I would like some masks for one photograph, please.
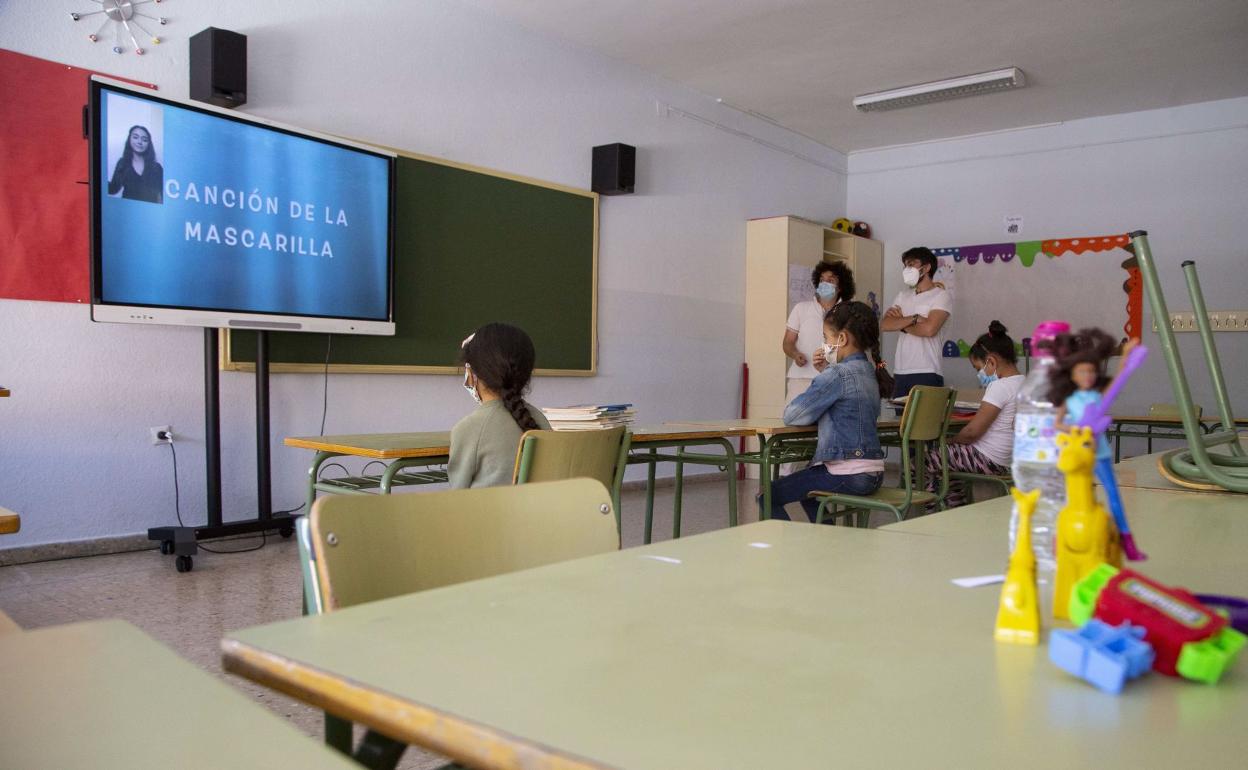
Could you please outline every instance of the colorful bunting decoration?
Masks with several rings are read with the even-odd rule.
[[[1023,267],[1031,268],[1038,253],[1042,252],[1053,259],[1069,253],[1080,255],[1091,252],[1098,253],[1128,247],[1130,240],[1129,236],[1122,234],[1086,237],[934,248],[933,253],[937,258],[952,257],[954,262],[975,265],[982,260],[984,264],[991,264],[999,259],[1003,264],[1012,261],[1016,256]],[[1128,275],[1122,287],[1127,296],[1127,321],[1123,328],[1127,338],[1139,337],[1142,329],[1142,283],[1138,266],[1133,257],[1121,263]],[[941,350],[944,357],[966,356],[970,346],[960,338],[956,343],[948,341]]]
[[[1027,241],[1015,243],[1015,251],[1021,263],[1024,267],[1031,267],[1034,262],[1037,253],[1041,250],[1042,241]]]

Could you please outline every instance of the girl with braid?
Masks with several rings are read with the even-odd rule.
[[[863,302],[840,302],[826,313],[824,324],[825,356],[828,366],[814,378],[809,388],[793,400],[784,410],[784,422],[789,425],[818,425],[818,439],[814,462],[810,467],[772,482],[772,503],[771,518],[789,520],[783,506],[799,501],[813,522],[818,504],[806,498],[810,491],[838,492],[856,495],[869,495],[881,486],[884,469],[883,454],[875,425],[880,414],[881,398],[891,395],[894,383],[881,357],[879,322],[873,310]]]
[[[531,339],[522,329],[506,324],[492,323],[481,327],[462,343],[461,359],[465,372],[463,384],[479,407],[457,423],[451,432],[448,474],[451,488],[502,486],[512,483],[514,464],[522,433],[529,430],[550,429],[549,424],[541,411],[527,403],[524,398],[535,365],[535,350]]]

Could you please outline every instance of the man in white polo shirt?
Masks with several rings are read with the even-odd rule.
[[[948,291],[934,283],[933,276],[937,267],[937,259],[929,248],[920,246],[909,249],[902,256],[904,289],[899,293],[881,321],[881,330],[900,332],[894,363],[895,384],[894,398],[906,397],[915,385],[944,386],[942,367],[943,327],[951,314],[952,302]]]

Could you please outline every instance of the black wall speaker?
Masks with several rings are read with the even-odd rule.
[[[592,190],[603,195],[629,194],[634,192],[636,151],[635,147],[620,143],[593,147],[592,178]]]
[[[210,27],[190,37],[190,98],[225,108],[235,108],[247,102],[247,37],[239,33]]]

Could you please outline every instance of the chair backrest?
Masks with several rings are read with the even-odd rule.
[[[614,490],[618,481],[622,480],[623,467],[626,460],[625,427],[618,426],[609,429],[576,431],[532,430],[521,435],[513,478],[516,484],[577,478],[591,478],[597,480],[610,490]]]
[[[336,495],[318,499],[310,516],[310,550],[324,611],[614,550],[620,546],[609,493],[599,481],[583,478],[514,486],[375,496]]]
[[[1150,405],[1148,415],[1155,417],[1166,417],[1179,418],[1183,415],[1177,404],[1170,403],[1155,403]],[[1199,405],[1194,405],[1195,413],[1199,420],[1203,415],[1203,408]]]
[[[304,614],[319,614],[324,611],[323,599],[316,573],[315,556],[312,546],[312,538],[310,526],[310,517],[302,516],[295,520],[296,537],[298,545],[303,591]]]
[[[945,435],[952,412],[956,395],[953,389],[931,386],[914,386],[909,395],[900,421],[900,432],[903,440],[928,441],[940,439]]]

